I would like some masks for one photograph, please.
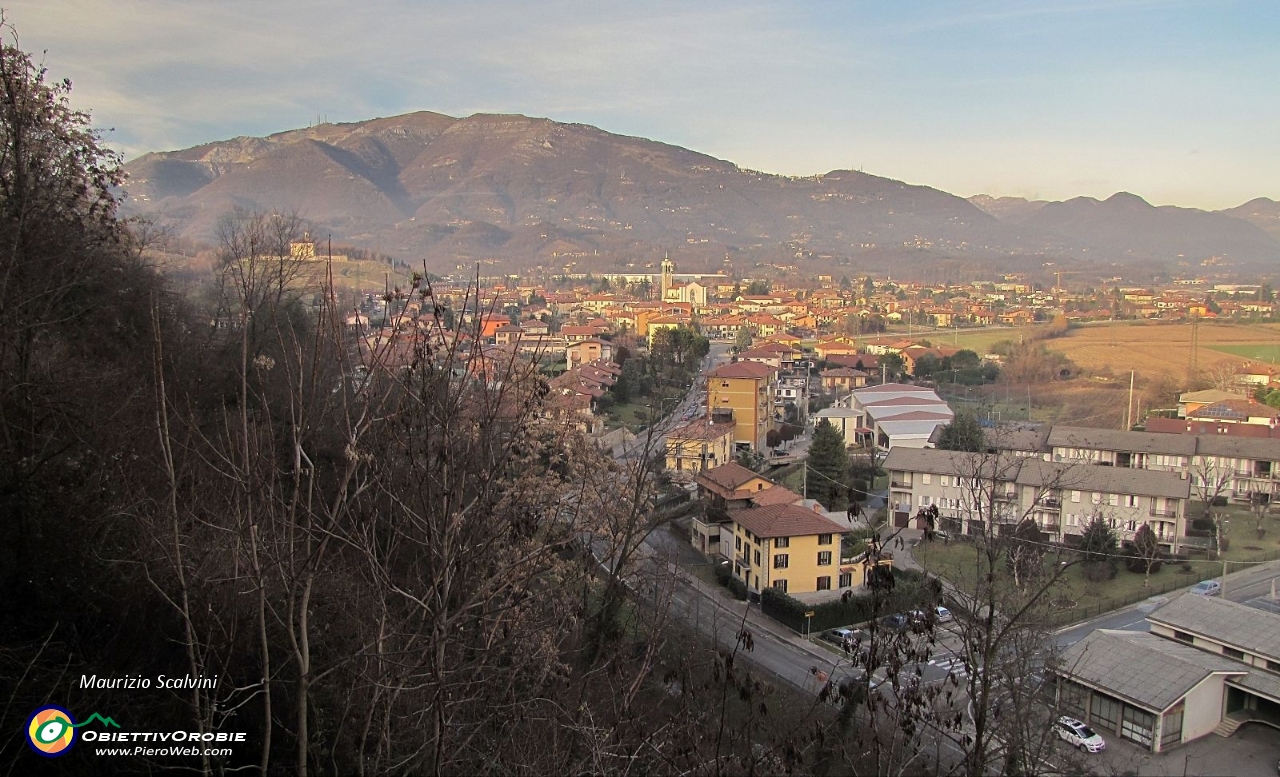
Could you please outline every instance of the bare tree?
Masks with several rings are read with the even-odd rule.
[[[1189,468],[1190,480],[1193,492],[1203,504],[1203,517],[1209,517],[1215,500],[1222,496],[1234,482],[1235,474],[1233,467],[1224,463],[1218,456],[1195,456]]]

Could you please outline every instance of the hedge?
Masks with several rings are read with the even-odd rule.
[[[748,590],[744,582],[732,574],[728,564],[716,564],[714,571],[715,577],[720,585],[727,588],[738,600],[747,600]]]
[[[807,626],[814,634],[823,630],[865,622],[874,617],[933,606],[939,597],[935,587],[928,584],[922,574],[913,570],[894,570],[895,584],[893,590],[887,594],[878,594],[881,598],[878,609],[874,605],[871,593],[855,595],[846,600],[836,599],[818,604],[806,604],[774,588],[765,588],[761,595],[761,608],[764,613],[797,632],[803,633]],[[805,612],[814,611],[812,619],[806,624]]]

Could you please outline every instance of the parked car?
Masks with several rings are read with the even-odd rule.
[[[1083,722],[1067,716],[1062,716],[1056,722],[1054,728],[1059,737],[1073,746],[1092,753],[1100,752],[1105,749],[1105,742],[1103,738]]]
[[[1190,593],[1207,596],[1211,596],[1218,595],[1221,590],[1221,583],[1216,580],[1206,580],[1199,583],[1190,589]]]
[[[937,606],[935,609],[937,623],[946,623],[953,620],[953,616],[951,612],[948,608],[941,606]]]
[[[910,625],[910,621],[907,615],[901,613],[884,616],[881,620],[882,627],[892,631],[901,631],[905,629]]]
[[[851,640],[856,636],[856,632],[852,629],[846,628],[834,628],[823,633],[821,638],[839,646],[843,644],[845,640]]]

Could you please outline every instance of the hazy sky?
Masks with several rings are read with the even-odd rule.
[[[537,0],[453,3],[406,0],[7,0],[3,5],[24,49],[42,55],[53,76],[73,79],[75,106],[88,110],[128,157],[242,135],[259,135],[306,126],[321,117],[337,123],[426,109],[460,117],[479,112],[523,113],[676,144],[771,173],[812,174],[847,167],[965,195],[981,193],[1055,199],[1130,191],[1156,203],[1225,209],[1262,195],[1280,199],[1280,0],[971,0],[905,0],[629,2]]]

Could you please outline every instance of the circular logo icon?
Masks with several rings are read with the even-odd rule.
[[[58,757],[69,751],[75,739],[74,719],[67,710],[56,706],[45,706],[33,713],[28,722],[27,729],[27,740],[32,749],[44,757]]]

